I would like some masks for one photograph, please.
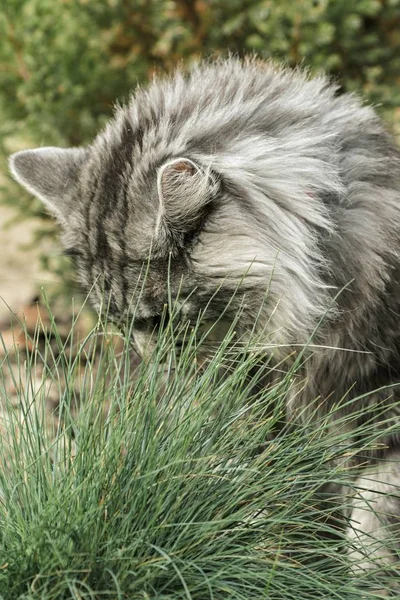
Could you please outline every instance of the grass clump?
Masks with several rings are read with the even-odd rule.
[[[345,540],[335,523],[333,509],[321,500],[319,492],[326,481],[346,479],[346,457],[354,451],[347,434],[333,436],[325,423],[287,428],[283,423],[286,391],[296,371],[288,372],[276,385],[257,392],[260,371],[256,368],[260,357],[235,350],[232,329],[209,362],[198,367],[196,332],[188,332],[179,357],[175,353],[174,332],[168,327],[160,338],[151,360],[132,373],[130,344],[114,345],[100,325],[76,347],[72,330],[67,340],[61,340],[53,321],[41,346],[33,339],[34,351],[19,353],[20,407],[10,406],[4,382],[6,372],[14,367],[8,354],[0,364],[0,393],[4,405],[0,457],[0,596],[2,600],[116,599],[121,600],[249,600],[254,599],[297,600],[317,598],[350,599],[375,597],[372,590],[360,593],[350,575],[344,551]],[[49,387],[59,386],[60,403],[50,415],[46,405]],[[39,384],[34,384],[39,362],[43,365]],[[366,436],[373,444],[373,435],[366,430]]]

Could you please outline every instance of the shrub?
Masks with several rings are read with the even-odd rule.
[[[175,354],[174,331],[170,324],[160,337],[151,362],[141,364],[134,377],[130,369],[129,344],[115,349],[100,323],[80,344],[75,343],[74,326],[65,341],[49,315],[47,328],[39,327],[26,352],[20,351],[17,370],[10,354],[3,359],[0,374],[0,397],[5,407],[0,420],[0,600],[100,600],[106,597],[121,600],[290,600],[378,598],[372,590],[386,589],[392,579],[387,569],[382,583],[372,571],[365,580],[362,596],[359,580],[354,581],[345,557],[346,543],[333,509],[320,495],[321,486],[328,481],[351,483],[350,456],[375,445],[374,432],[365,421],[355,436],[345,421],[333,432],[330,415],[315,421],[315,415],[298,427],[282,426],[287,388],[297,369],[290,370],[280,383],[258,394],[254,392],[260,373],[254,367],[260,358],[254,353],[238,351],[231,330],[210,362],[199,369],[195,358],[200,331],[187,331],[180,359]],[[9,402],[6,387],[8,370],[16,372],[13,379],[19,392],[19,406]],[[49,392],[54,385],[59,390],[60,404],[49,413]],[[222,364],[229,369],[223,378],[219,377]],[[97,365],[86,357],[100,356]]]

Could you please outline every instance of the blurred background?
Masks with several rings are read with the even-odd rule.
[[[222,0],[1,0],[0,23],[0,321],[8,318],[8,306],[17,311],[33,302],[44,282],[50,298],[71,297],[74,287],[68,260],[62,257],[56,235],[56,226],[46,215],[40,203],[11,181],[7,171],[7,157],[11,152],[25,148],[48,145],[79,145],[89,142],[110,116],[116,101],[123,101],[137,85],[143,84],[156,73],[168,73],[178,65],[184,67],[203,56],[255,53],[262,57],[295,66],[303,65],[314,73],[325,72],[335,79],[344,91],[355,91],[375,106],[395,134],[400,134],[400,0]]]

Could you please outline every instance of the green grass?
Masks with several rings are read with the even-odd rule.
[[[349,572],[343,535],[334,526],[332,507],[321,501],[318,492],[325,481],[348,479],[346,456],[355,451],[347,434],[333,436],[325,422],[293,428],[282,426],[286,392],[296,371],[289,372],[280,383],[260,393],[253,394],[259,375],[256,366],[260,357],[235,349],[232,329],[210,362],[199,369],[196,356],[197,335],[187,330],[184,350],[178,358],[174,351],[174,331],[168,327],[157,345],[152,361],[142,364],[135,375],[131,373],[129,344],[116,351],[100,324],[75,349],[74,327],[67,341],[61,338],[54,323],[35,351],[19,354],[19,376],[25,383],[20,390],[20,406],[10,405],[5,385],[6,374],[12,367],[10,356],[0,361],[0,396],[4,405],[0,454],[0,596],[2,600],[122,599],[127,600],[258,600],[357,599],[375,597],[372,590],[358,589]],[[50,386],[58,387],[61,399],[55,415],[48,415],[47,397]],[[45,363],[40,385],[34,384],[39,364]],[[374,443],[373,434],[365,426],[365,445]],[[222,365],[228,372],[220,378]]]

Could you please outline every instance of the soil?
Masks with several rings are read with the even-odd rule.
[[[46,420],[51,427],[57,420],[57,408],[66,383],[61,380],[52,384],[50,379],[43,376],[46,369],[52,368],[48,363],[57,361],[60,351],[60,343],[68,347],[67,354],[76,355],[81,341],[91,331],[94,322],[92,314],[84,310],[74,326],[74,344],[69,344],[72,319],[72,301],[50,307],[55,319],[58,341],[47,310],[38,300],[42,285],[45,290],[50,283],[54,287],[55,275],[43,272],[40,266],[39,249],[25,248],[32,243],[33,230],[38,225],[33,222],[22,222],[7,228],[7,224],[13,216],[12,211],[0,205],[0,232],[2,244],[0,262],[0,435],[6,433],[10,410],[18,412],[21,425],[24,421],[24,403],[42,401],[45,396]],[[78,398],[80,383],[78,377],[74,384]],[[47,355],[46,366],[41,358]],[[114,341],[118,341],[118,336],[110,336]],[[92,369],[96,370],[96,355]],[[71,305],[71,311],[64,308]],[[44,251],[41,245],[40,254]],[[26,368],[28,364],[34,365]]]
[[[23,307],[30,304],[31,300],[36,296],[42,285],[54,280],[54,276],[43,271],[40,266],[39,250],[31,247],[33,240],[33,233],[37,223],[30,221],[25,221],[10,225],[9,224],[16,215],[11,209],[0,204],[0,233],[1,245],[0,268],[0,323],[4,329],[4,322],[9,321],[10,311],[20,312]]]

